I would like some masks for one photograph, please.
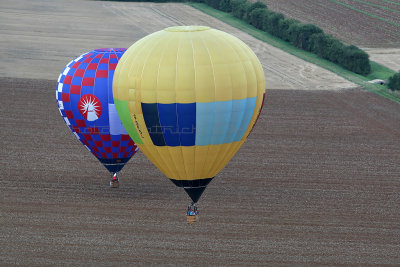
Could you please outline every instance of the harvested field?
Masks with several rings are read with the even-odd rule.
[[[102,47],[128,47],[134,42],[148,34],[173,25],[208,25],[235,35],[249,45],[256,53],[264,67],[267,83],[267,88],[284,89],[334,89],[355,87],[354,84],[326,70],[297,58],[258,40],[214,18],[186,5],[172,3],[168,4],[110,2],[98,1],[49,1],[7,0],[2,2],[0,21],[1,26],[0,37],[3,41],[0,45],[0,77],[10,77],[44,79],[57,79],[59,73],[70,60],[85,52]],[[35,20],[35,24],[30,23]]]
[[[399,73],[400,69],[400,48],[362,48],[370,55],[370,59],[383,65]]]
[[[0,248],[0,265],[76,265],[94,265],[98,266],[150,264],[221,265],[336,265],[395,264],[400,262],[400,134],[400,105],[359,89],[338,91],[268,90],[265,107],[255,130],[235,157],[209,186],[200,202],[201,218],[199,223],[186,225],[184,213],[189,199],[182,190],[170,183],[139,151],[121,173],[121,188],[114,190],[107,187],[109,175],[96,159],[74,138],[60,117],[54,98],[54,81],[0,78],[0,96],[1,120],[0,129],[2,180],[0,187]]]

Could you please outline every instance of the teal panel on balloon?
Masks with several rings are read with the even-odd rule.
[[[216,102],[214,118],[214,122],[211,140],[211,144],[215,145],[224,143],[225,137],[228,131],[230,121],[232,113],[232,101],[219,101],[217,102]]]
[[[238,141],[240,141],[247,129],[254,111],[254,109],[256,102],[256,97],[238,100],[224,101],[220,101],[204,103],[196,103],[196,145],[200,146],[209,145],[216,145]]]
[[[255,107],[257,98],[255,97],[251,98],[244,99],[245,104],[246,103],[244,112],[242,120],[238,120],[238,122],[241,122],[239,129],[234,139],[234,141],[238,141],[241,140],[247,129],[251,120],[252,116],[254,112]]]
[[[195,144],[199,146],[203,146],[211,144],[212,133],[214,125],[214,121],[215,107],[218,102],[210,102],[206,103],[196,103],[196,131]]]
[[[223,143],[231,143],[235,141],[239,141],[235,137],[238,136],[238,132],[242,132],[241,131],[240,127],[244,118],[246,112],[245,112],[247,107],[248,99],[244,99],[240,100],[232,100],[232,110],[229,127],[227,132]],[[242,139],[240,135],[239,140]]]

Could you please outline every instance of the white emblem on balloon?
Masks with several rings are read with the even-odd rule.
[[[89,121],[93,121],[97,120],[100,116],[102,112],[102,108],[101,103],[97,97],[88,93],[80,98],[78,105],[79,105],[79,110],[82,115],[85,119]]]

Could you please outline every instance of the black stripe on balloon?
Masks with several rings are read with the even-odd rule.
[[[98,158],[98,159],[104,166],[108,171],[115,173],[115,172],[119,172],[130,159],[130,157],[126,158]]]
[[[206,188],[206,187],[211,181],[214,178],[207,178],[207,179],[187,180],[180,180],[170,179],[175,185],[179,187],[183,187],[185,191],[195,204],[199,199]]]
[[[98,158],[99,161],[103,164],[112,164],[127,163],[130,159],[130,157],[126,157],[128,158]]]
[[[165,146],[166,144],[163,135],[162,129],[160,124],[158,108],[158,104],[156,103],[141,103],[144,120],[149,134],[152,141],[155,146]]]
[[[205,187],[209,184],[214,177],[210,178],[203,179],[189,180],[180,180],[170,179],[176,186],[181,187],[188,188]]]

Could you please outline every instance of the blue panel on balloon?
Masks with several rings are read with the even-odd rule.
[[[157,103],[151,104],[142,103],[142,109],[145,122],[154,145],[159,146],[191,146],[195,145],[196,135],[196,103],[183,104],[179,103],[167,104],[161,104]]]
[[[106,78],[96,78],[94,85],[95,89],[98,88],[108,88],[108,79]]]
[[[82,77],[80,77],[74,76],[72,79],[71,85],[81,85],[82,83]]]
[[[68,84],[63,84],[62,89],[62,93],[68,93],[69,95],[70,91],[70,85]]]
[[[72,76],[75,74],[76,69],[74,68],[70,68],[67,74],[67,75]]]
[[[92,135],[93,142],[94,141],[101,141],[101,139],[100,135]]]
[[[99,64],[98,65],[97,70],[108,70],[108,64],[101,63]]]
[[[120,135],[111,134],[111,141],[120,141],[121,137]]]
[[[111,147],[111,141],[104,141],[102,142],[104,147]]]
[[[88,66],[88,63],[83,63],[83,62],[79,65],[78,69],[85,69],[86,70]]]
[[[114,79],[108,79],[108,88],[112,88],[113,80]],[[114,72],[114,70],[110,70],[109,73],[109,77],[113,77],[114,75],[115,70]]]
[[[116,58],[110,58],[109,63],[118,63],[118,59]]]
[[[85,77],[90,77],[94,78],[95,76],[95,70],[90,69],[86,69],[85,72]]]
[[[196,103],[191,103],[189,104],[177,104],[178,122],[178,128],[180,135],[180,142],[181,146],[194,146],[195,144],[196,130]]]
[[[165,142],[167,146],[180,146],[180,138],[178,125],[177,110],[177,105],[178,104],[175,103],[171,104],[158,104],[158,108],[160,123],[162,130]]]
[[[150,104],[144,103],[141,104],[145,123],[151,139],[152,139],[153,144],[157,146],[166,146],[162,131],[159,118],[158,105],[157,103],[152,103]]]

